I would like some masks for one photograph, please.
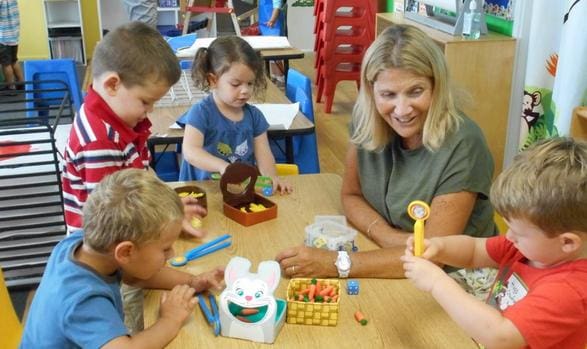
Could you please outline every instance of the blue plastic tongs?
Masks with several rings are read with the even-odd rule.
[[[205,296],[201,293],[197,295],[198,299],[199,305],[206,318],[208,322],[213,328],[213,332],[216,337],[220,334],[220,323],[219,312],[215,297],[213,294],[208,294],[208,298],[210,303],[210,308],[207,307]]]
[[[211,241],[201,245],[193,249],[186,252],[184,256],[175,257],[170,260],[170,264],[175,267],[179,267],[184,265],[193,260],[204,256],[214,252],[221,249],[225,248],[231,245],[231,241],[221,242],[232,237],[228,234],[225,234]]]

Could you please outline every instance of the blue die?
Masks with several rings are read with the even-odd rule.
[[[359,284],[358,280],[350,279],[348,279],[346,284],[347,286],[347,294],[350,295],[358,295],[359,291]]]

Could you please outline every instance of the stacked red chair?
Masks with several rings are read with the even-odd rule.
[[[375,17],[377,5],[377,0],[316,0],[314,8],[315,22],[314,30],[316,37],[314,49],[315,59],[317,93],[316,102],[320,103],[325,96],[325,113],[331,113],[333,101],[337,83],[341,81],[355,81],[359,88],[360,80],[360,66],[365,52],[374,39],[375,33]]]

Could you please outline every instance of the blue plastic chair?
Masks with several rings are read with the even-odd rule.
[[[197,34],[195,33],[190,33],[192,34],[188,34],[179,36],[171,37],[167,37],[166,40],[167,42],[175,53],[180,49],[187,48],[191,47],[194,43],[197,38]]]
[[[169,182],[178,181],[179,177],[179,164],[177,160],[177,152],[173,151],[164,151],[160,152],[156,152],[152,155],[155,161],[154,169],[157,175],[162,181]]]
[[[300,102],[300,111],[311,121],[315,124],[311,88],[311,80],[305,75],[294,69],[290,68],[288,72],[288,77],[286,87],[286,95],[291,102]],[[316,137],[316,132],[310,134],[297,136],[293,136],[294,160],[298,166],[300,174],[315,173],[319,173],[320,171]],[[286,162],[284,151],[285,147],[285,141],[281,139],[279,140],[272,140],[271,145],[272,150],[277,162],[282,163]]]
[[[83,99],[78,77],[75,60],[71,59],[54,59],[50,60],[30,60],[24,61],[24,77],[26,81],[38,81],[38,83],[30,84],[26,84],[26,89],[43,89],[62,88],[59,84],[42,81],[53,80],[59,80],[65,82],[68,87],[75,111],[76,113],[80,109]],[[40,107],[46,107],[46,105],[36,105],[37,101],[33,101],[33,98],[39,99],[59,101],[63,98],[63,92],[40,92],[36,93],[26,93],[26,99],[31,101],[26,102],[26,108],[30,110]],[[36,111],[27,111],[27,117],[35,117],[39,116]]]

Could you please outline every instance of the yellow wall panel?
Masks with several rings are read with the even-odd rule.
[[[45,59],[49,58],[49,47],[47,37],[47,31],[45,25],[43,6],[43,1],[39,0],[18,0],[20,15],[20,31],[19,54],[19,60],[34,59]]]

